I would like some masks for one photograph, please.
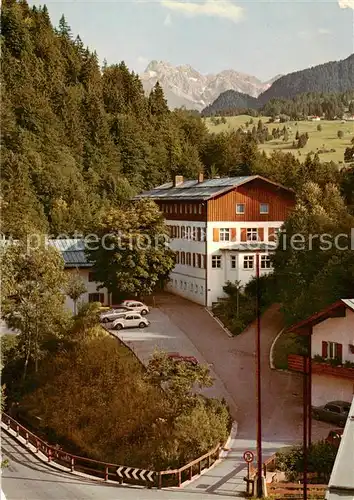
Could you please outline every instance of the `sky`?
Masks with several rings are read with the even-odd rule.
[[[174,65],[189,64],[201,73],[216,73],[226,69],[232,69],[255,76],[265,81],[279,74],[284,74],[333,60],[344,59],[354,52],[354,0],[281,0],[249,0],[245,1],[231,0],[98,0],[44,1],[29,0],[30,4],[47,4],[53,25],[57,26],[60,16],[64,15],[75,37],[78,33],[86,46],[97,51],[100,61],[106,60],[110,65],[124,60],[130,69],[141,73],[151,60],[167,61]]]

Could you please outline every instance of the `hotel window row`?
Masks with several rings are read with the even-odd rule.
[[[169,233],[171,238],[186,239],[192,241],[205,241],[205,228],[196,227],[188,226],[183,226],[175,225],[177,226],[169,225]]]
[[[206,257],[204,254],[187,252],[182,251],[180,252],[176,252],[176,264],[178,264],[190,266],[204,269],[206,266]]]
[[[249,227],[251,228],[240,228],[240,241],[245,242],[250,242],[265,241],[265,228]],[[238,228],[213,228],[213,241],[215,242],[219,241],[223,242],[228,241],[237,241]],[[268,228],[268,240],[273,241],[276,239],[276,236],[279,232],[279,228]]]
[[[243,255],[243,269],[254,269],[256,262],[256,257],[253,255]],[[270,256],[268,255],[260,255],[260,269],[270,269],[272,268]],[[212,255],[212,269],[222,269],[222,255]],[[233,270],[237,268],[237,255],[230,255],[230,266]]]
[[[192,282],[183,281],[183,280],[178,281],[176,278],[175,280],[171,280],[171,283],[174,288],[192,292],[196,294],[204,295],[204,286],[202,285],[198,285]]]
[[[195,204],[197,203],[178,203],[180,204],[174,203],[161,203],[161,212],[168,214],[189,214],[200,215],[204,213],[204,208],[201,203]]]
[[[259,206],[259,214],[264,215],[269,214],[269,204],[267,203],[260,203]],[[239,215],[244,215],[246,212],[246,207],[244,203],[240,203],[236,204],[236,214]]]

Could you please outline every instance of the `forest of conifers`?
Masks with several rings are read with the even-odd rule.
[[[268,158],[259,152],[255,139],[237,131],[230,131],[220,134],[209,133],[200,116],[184,110],[169,110],[161,88],[158,83],[149,96],[145,95],[139,77],[128,69],[125,63],[100,67],[97,54],[86,48],[79,37],[72,34],[64,15],[56,28],[52,26],[47,8],[30,7],[25,1],[4,0],[1,13],[3,62],[1,106],[2,134],[2,234],[16,238],[33,231],[49,232],[53,235],[91,232],[107,207],[120,205],[138,192],[170,180],[175,173],[194,178],[201,169],[207,175],[241,175],[259,173],[298,190],[306,181],[311,180],[323,185],[329,181],[341,186],[349,199],[352,192],[351,176],[347,173],[339,173],[337,165],[330,163],[321,164],[316,156],[309,157],[302,165],[292,154],[274,153]]]

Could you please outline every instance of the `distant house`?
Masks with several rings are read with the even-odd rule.
[[[110,298],[106,288],[98,289],[99,284],[94,279],[92,269],[92,264],[88,262],[85,253],[85,241],[82,239],[54,239],[48,240],[48,244],[54,247],[61,253],[64,260],[66,273],[72,273],[78,271],[81,278],[87,290],[87,292],[82,295],[79,300],[80,303],[91,302],[99,302],[103,305],[109,304]],[[66,305],[70,310],[74,310],[74,304],[72,299],[67,296],[66,299]]]
[[[321,405],[333,400],[343,400],[351,402],[354,392],[354,299],[342,299],[290,328],[288,332],[296,333],[300,335],[310,335],[311,370],[312,384],[311,388],[313,405]],[[299,371],[304,371],[304,357],[297,355],[288,355],[288,366],[290,370]]]
[[[319,121],[322,119],[318,116],[310,116],[309,115],[308,120],[315,121]]]

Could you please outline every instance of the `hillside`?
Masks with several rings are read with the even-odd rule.
[[[170,109],[183,106],[187,109],[201,110],[210,104],[221,94],[225,91],[232,90],[255,97],[268,88],[279,75],[268,82],[262,82],[256,77],[229,69],[216,74],[210,74],[206,75],[202,74],[189,65],[174,66],[168,62],[160,61],[151,61],[145,70],[140,76],[145,91],[147,95],[157,82],[162,86],[165,95]]]
[[[307,92],[314,92],[337,93],[346,91],[354,88],[354,53],[344,60],[330,62],[299,71],[288,74],[281,77],[272,84],[271,87],[264,92],[259,97],[259,102],[262,106],[271,99],[288,98],[294,97],[295,95]]]
[[[231,113],[235,110],[235,114],[240,110],[251,108],[255,109],[259,106],[257,98],[232,90],[227,91],[222,93],[212,104],[208,106],[202,111],[202,115],[206,116],[215,115],[226,110]]]

